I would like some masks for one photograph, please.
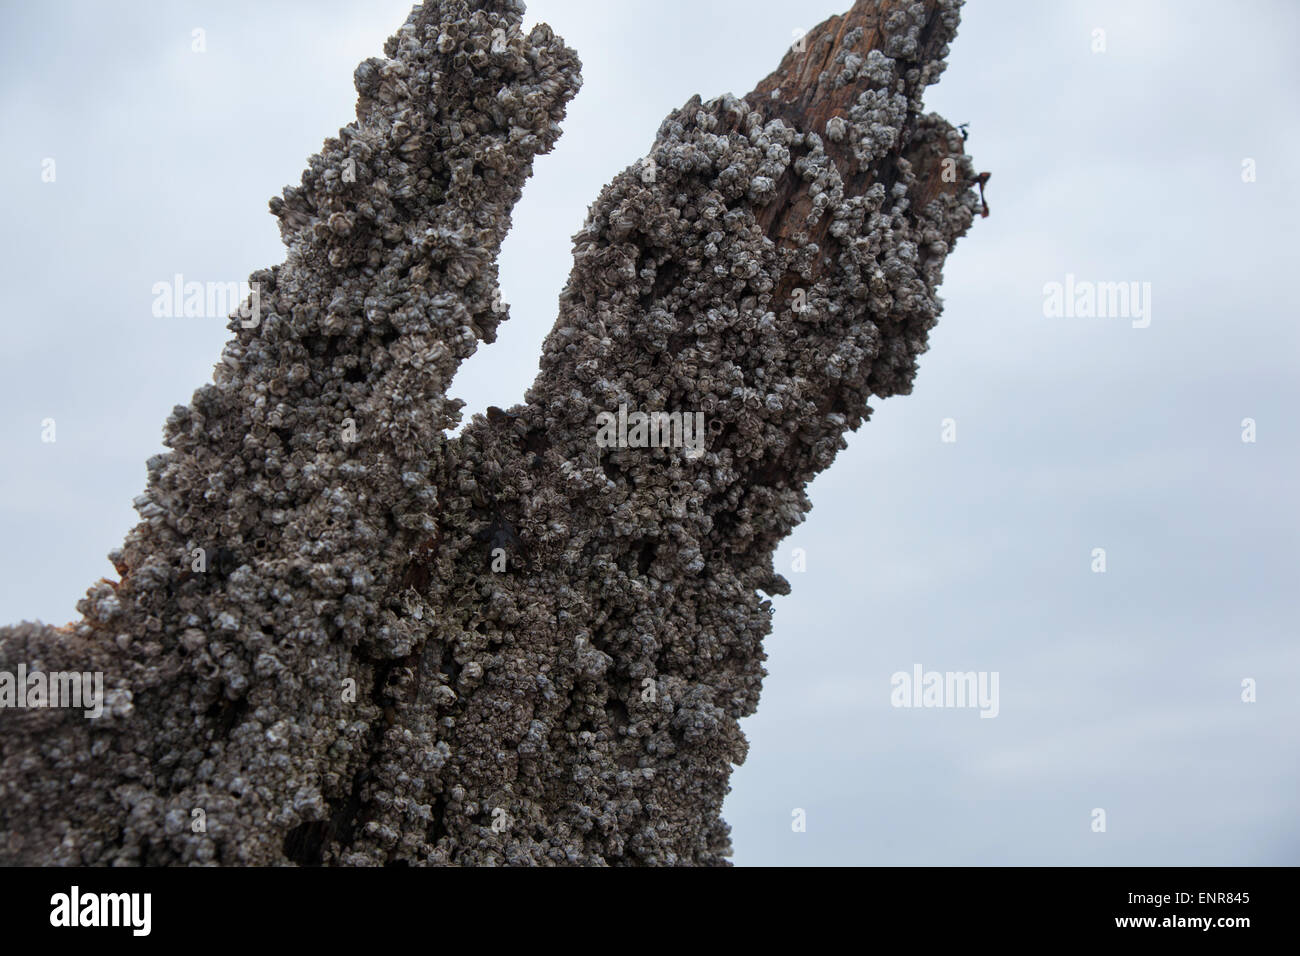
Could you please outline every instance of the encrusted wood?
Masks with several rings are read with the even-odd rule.
[[[908,392],[938,310],[942,261],[981,208],[960,133],[922,108],[922,90],[938,77],[959,18],[955,0],[861,2],[818,27],[746,98],[694,99],[665,119],[648,155],[604,188],[574,242],[575,263],[533,385],[520,404],[477,417],[451,438],[462,404],[445,394],[456,368],[507,317],[497,289],[497,252],[534,156],[550,149],[578,80],[578,59],[545,25],[521,32],[522,5],[508,0],[450,0],[418,7],[379,57],[357,68],[358,118],[312,158],[300,184],[272,202],[288,251],[284,264],[256,273],[258,322],[237,316],[215,377],[166,422],[167,453],[150,460],[140,522],[112,558],[122,579],[94,584],[66,628],[28,622],[0,630],[0,671],[102,671],[108,692],[100,718],[61,708],[0,710],[0,859],[7,863],[176,864],[725,864],[732,848],[720,811],[731,770],[747,753],[737,721],[757,708],[773,594],[788,592],[772,552],[811,507],[803,489],[869,415],[868,399]],[[704,450],[598,446],[597,416],[620,408],[704,416]]]

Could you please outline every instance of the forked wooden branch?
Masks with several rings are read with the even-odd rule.
[[[478,417],[449,439],[461,405],[444,391],[458,366],[502,321],[495,257],[534,156],[551,148],[578,82],[578,58],[543,25],[524,35],[514,0],[447,0],[419,7],[378,57],[357,68],[358,117],[311,160],[300,184],[272,202],[289,252],[283,265],[256,273],[257,321],[237,315],[215,378],[167,420],[168,454],[151,459],[139,524],[112,558],[122,579],[95,584],[66,628],[27,623],[0,630],[0,673],[103,675],[102,714],[34,705],[30,678],[0,703],[0,852],[4,862],[182,864],[724,864],[731,848],[720,805],[747,746],[736,722],[757,707],[772,594],[788,592],[771,555],[810,507],[803,488],[869,414],[868,398],[907,392],[940,308],[936,293],[944,258],[981,206],[959,132],[920,105],[958,25],[955,0],[861,2],[813,30],[749,96],[690,102],[665,120],[648,156],[605,187],[574,242],[575,265],[525,401]]]

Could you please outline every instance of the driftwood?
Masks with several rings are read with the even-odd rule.
[[[550,149],[579,82],[577,57],[543,25],[524,35],[516,0],[428,2],[356,75],[358,118],[312,158],[300,184],[272,202],[288,251],[285,263],[251,276],[258,296],[229,322],[233,334],[213,380],[166,421],[167,454],[150,459],[139,524],[111,557],[122,579],[91,586],[68,627],[26,623],[0,630],[0,671],[14,676],[0,714],[0,832],[3,862],[75,864],[726,864],[731,842],[719,809],[747,745],[736,722],[757,707],[773,595],[789,592],[771,555],[810,507],[804,489],[869,414],[868,398],[907,393],[939,309],[940,266],[981,206],[960,132],[920,107],[923,87],[937,79],[959,18],[956,0],[862,2],[815,28],[749,96],[690,101],[664,121],[649,155],[604,188],[574,242],[575,264],[525,402],[475,418],[453,439],[461,405],[444,392],[458,366],[505,319],[495,257],[534,156]],[[60,671],[103,675],[102,714],[39,705],[32,686],[55,687]]]

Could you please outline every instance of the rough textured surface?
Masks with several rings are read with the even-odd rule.
[[[863,2],[819,27],[749,97],[691,101],[664,121],[649,156],[605,187],[575,241],[575,265],[526,402],[476,419],[450,440],[461,404],[444,393],[457,367],[502,321],[494,258],[534,156],[551,148],[578,81],[578,59],[544,26],[521,34],[522,4],[508,0],[450,0],[418,7],[384,52],[357,68],[358,119],[312,159],[300,185],[272,202],[289,252],[283,265],[258,273],[262,322],[244,329],[237,315],[216,377],[166,422],[167,453],[150,460],[140,523],[113,558],[122,580],[94,585],[65,629],[27,623],[0,630],[0,669],[103,670],[110,698],[99,720],[66,710],[0,710],[0,859],[7,863],[724,864],[731,848],[720,806],[747,745],[736,722],[757,706],[773,594],[788,592],[771,553],[810,508],[803,489],[869,415],[868,398],[907,392],[937,313],[941,263],[980,207],[959,133],[921,108],[922,88],[937,78],[959,17],[955,0]],[[595,417],[620,408],[704,413],[707,449],[694,459],[676,448],[599,448]]]

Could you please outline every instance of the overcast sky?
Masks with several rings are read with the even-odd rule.
[[[943,78],[926,103],[968,130],[976,169],[991,171],[990,210],[947,260],[943,312],[912,394],[884,401],[810,493],[816,508],[777,555],[795,591],[777,601],[762,705],[744,725],[751,745],[726,807],[739,864],[1300,864],[1300,648],[1297,644],[1298,311],[1293,288],[1300,216],[1299,7],[1291,3],[989,1],[968,4]],[[0,621],[66,622],[127,531],[167,414],[206,381],[228,335],[223,320],[153,318],[151,286],[162,280],[234,281],[284,258],[267,199],[298,180],[307,157],[354,116],[353,69],[406,19],[404,0],[346,2],[0,3],[0,209],[4,214],[0,340]],[[692,96],[747,92],[777,64],[793,33],[847,7],[850,0],[534,0],[528,21],[545,20],[581,54],[584,82],[555,151],[537,162],[503,251],[501,277],[512,318],[453,383],[469,412],[516,403],[530,382],[570,264],[571,239],[604,182],[646,153],[662,117]],[[999,712],[891,706],[891,675],[916,667],[998,674]],[[1046,315],[1044,286],[1135,281],[1145,316]],[[807,571],[791,572],[792,548],[805,549]],[[192,52],[193,29],[205,30],[206,53]],[[46,418],[56,420],[56,442],[41,442]]]

